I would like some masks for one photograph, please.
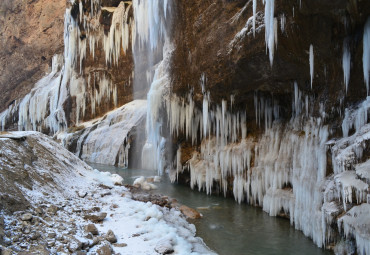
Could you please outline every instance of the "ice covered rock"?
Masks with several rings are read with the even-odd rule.
[[[343,231],[346,237],[352,236],[355,238],[357,247],[357,254],[363,255],[370,254],[370,204],[365,203],[354,207],[346,213],[346,214],[339,218],[338,223],[338,227],[340,231]]]
[[[137,187],[138,188],[142,188],[140,189],[145,190],[149,191],[150,190],[157,189],[157,186],[153,184],[148,182],[145,177],[142,176],[136,179],[135,180],[133,184],[133,186]]]
[[[155,251],[160,254],[172,254],[174,251],[173,244],[172,246],[172,241],[168,239],[163,239],[159,241],[155,247]]]

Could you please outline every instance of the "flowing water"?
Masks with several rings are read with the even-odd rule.
[[[226,198],[222,196],[211,196],[207,195],[203,192],[199,192],[184,185],[171,184],[167,177],[163,177],[161,183],[157,183],[158,189],[152,192],[159,193],[177,199],[180,203],[196,209],[203,214],[203,218],[198,220],[191,221],[197,227],[197,235],[202,238],[207,245],[213,250],[219,254],[231,255],[256,255],[260,254],[267,255],[271,254],[278,255],[299,254],[303,255],[322,254],[333,254],[330,252],[319,248],[308,238],[304,236],[301,232],[296,230],[290,225],[289,220],[275,217],[270,217],[259,208],[237,203],[232,199]],[[156,171],[126,169],[105,165],[91,164],[91,166],[102,171],[107,171],[121,175],[127,184],[132,184],[135,179],[140,176],[156,176]]]

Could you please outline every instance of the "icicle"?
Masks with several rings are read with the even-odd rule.
[[[285,32],[286,18],[285,14],[283,13],[280,17],[280,21],[281,27],[280,25],[281,31],[283,33]]]
[[[366,86],[367,91],[367,95],[369,95],[369,84],[370,80],[369,76],[370,70],[370,17],[369,17],[366,22],[364,29],[363,44],[363,68],[364,78]]]
[[[257,4],[257,0],[253,0],[253,35],[255,38],[255,33],[256,17],[256,12]]]
[[[314,57],[313,46],[311,43],[309,50],[309,60],[310,68],[311,84],[311,90],[312,88],[313,81],[314,75]]]
[[[344,81],[346,89],[346,94],[348,90],[348,86],[350,78],[350,72],[351,58],[351,54],[349,49],[348,42],[345,40],[343,44],[343,51],[342,64],[344,77]]]
[[[275,34],[274,15],[275,5],[274,7],[275,1],[273,0],[266,0],[265,3],[265,42],[269,52],[270,65],[272,66],[273,62],[274,55],[275,39]]]

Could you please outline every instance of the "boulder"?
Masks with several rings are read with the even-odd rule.
[[[202,217],[202,216],[199,212],[194,209],[184,205],[181,205],[183,206],[179,206],[181,207],[179,208],[182,213],[188,218],[193,219],[198,219]]]
[[[94,235],[98,235],[99,233],[98,229],[97,228],[94,224],[89,224],[85,226],[85,231]]]
[[[103,212],[102,213],[96,214],[88,214],[84,216],[84,219],[89,220],[91,220],[93,222],[100,222],[104,220],[106,218],[107,214],[108,213]]]
[[[104,241],[98,249],[97,249],[96,253],[99,255],[111,255],[112,253],[112,248],[110,244],[111,243],[105,242]]]
[[[117,239],[115,235],[112,230],[109,230],[106,235],[105,238],[105,239],[111,243],[116,243],[117,241]]]

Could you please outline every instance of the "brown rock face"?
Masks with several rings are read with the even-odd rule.
[[[197,106],[201,108],[202,92],[200,78],[203,72],[207,78],[205,90],[210,91],[211,105],[220,105],[222,99],[230,102],[230,96],[235,94],[234,109],[247,109],[248,131],[255,129],[253,122],[255,118],[254,107],[254,93],[277,101],[281,109],[280,116],[288,120],[292,116],[291,105],[294,92],[293,82],[297,82],[299,88],[304,94],[314,98],[312,106],[313,115],[318,115],[320,103],[325,102],[325,108],[331,119],[340,118],[336,111],[330,111],[332,107],[342,110],[349,105],[365,99],[366,95],[362,67],[362,35],[365,23],[370,14],[370,1],[357,1],[349,3],[348,1],[303,1],[301,7],[297,1],[275,1],[275,9],[274,16],[277,21],[277,44],[275,48],[273,63],[271,67],[265,42],[264,5],[257,0],[256,32],[254,37],[251,22],[246,27],[248,20],[253,16],[252,1],[177,1],[174,31],[176,50],[174,56],[172,73],[174,81],[172,91],[180,97],[187,96],[189,86],[194,88],[194,96]],[[345,40],[348,40],[351,53],[351,77],[346,95],[342,67],[343,45]],[[309,48],[312,43],[314,51],[314,71],[313,86],[311,90],[309,58]],[[285,18],[285,29],[281,28],[283,14]],[[246,31],[242,37],[243,28]]]
[[[37,80],[41,78],[50,68],[52,55],[63,52],[63,24],[66,1],[36,0],[31,1],[11,0],[5,0],[0,2],[0,45],[2,50],[0,52],[0,88],[2,92],[0,96],[0,111],[3,111],[13,100],[21,98],[27,94],[33,86]]]

